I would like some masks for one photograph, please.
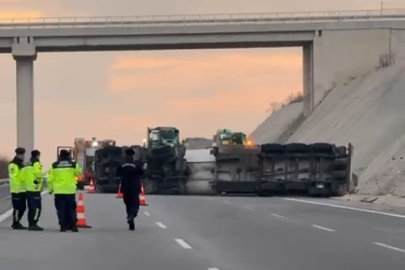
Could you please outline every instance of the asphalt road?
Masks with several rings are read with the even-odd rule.
[[[113,195],[97,194],[85,194],[85,206],[87,220],[92,229],[82,229],[78,234],[68,233],[59,233],[52,197],[47,195],[43,199],[44,211],[40,224],[47,229],[43,232],[13,231],[9,228],[9,221],[0,225],[0,269],[41,270],[103,270],[120,269],[212,270],[289,270],[396,269],[403,269],[405,261],[405,216],[390,216],[369,212],[357,211],[277,198],[237,197],[159,196],[147,196],[148,206],[142,208],[137,219],[137,230],[133,232],[127,230],[123,203]]]

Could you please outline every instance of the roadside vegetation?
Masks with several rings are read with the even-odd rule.
[[[295,92],[297,93],[292,93],[282,102],[273,102],[271,103],[269,108],[264,112],[269,113],[270,113],[270,115],[276,112],[285,106],[295,103],[299,103],[303,101],[304,97],[302,92]]]

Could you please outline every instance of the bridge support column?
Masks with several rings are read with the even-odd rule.
[[[314,109],[314,55],[313,50],[314,52],[314,47],[313,43],[303,45],[303,112],[304,116],[309,116]]]
[[[30,153],[34,148],[34,78],[33,74],[34,66],[34,62],[37,57],[36,49],[32,38],[28,37],[20,37],[14,39],[14,42],[12,46],[12,53],[13,57],[16,62],[16,85],[17,91],[16,95],[17,115],[17,147],[24,147],[27,152],[26,157],[28,160]]]

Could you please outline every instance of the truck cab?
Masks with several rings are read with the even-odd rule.
[[[173,127],[157,127],[155,128],[148,128],[147,132],[148,134],[147,139],[148,137],[147,144],[148,148],[155,148],[160,146],[169,145],[173,147],[182,144],[180,143],[179,134],[179,130]]]

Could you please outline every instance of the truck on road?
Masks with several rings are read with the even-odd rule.
[[[146,194],[187,194],[186,186],[187,176],[188,171],[187,162],[184,157],[185,155],[186,148],[184,144],[180,139],[180,134],[178,129],[174,127],[164,127],[161,126],[153,128],[147,128],[147,139],[143,148],[142,148],[144,160],[143,161],[147,164],[146,168],[145,191]]]
[[[210,184],[217,194],[226,193],[254,193],[257,189],[257,178],[259,170],[258,156],[260,147],[252,143],[243,132],[233,132],[228,129],[219,129],[214,136],[213,141],[213,148],[211,152],[215,157],[214,177]]]
[[[77,182],[78,189],[83,190],[85,185],[89,185],[90,181],[94,176],[94,164],[95,154],[96,150],[102,147],[109,146],[114,146],[117,142],[114,140],[98,140],[94,137],[90,140],[82,138],[75,138],[73,147],[69,146],[59,146],[57,149],[57,157],[63,148],[71,153],[71,158],[76,162],[77,162],[82,169],[82,175],[78,177]]]

